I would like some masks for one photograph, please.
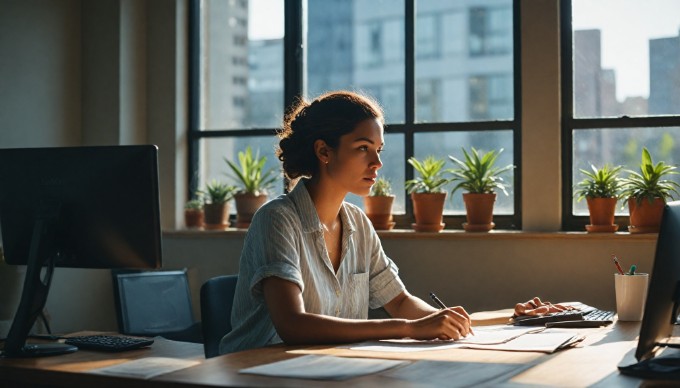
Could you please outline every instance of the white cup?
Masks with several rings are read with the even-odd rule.
[[[619,321],[642,321],[647,294],[649,276],[645,273],[637,273],[633,275],[626,275],[615,274],[615,280],[616,306]]]

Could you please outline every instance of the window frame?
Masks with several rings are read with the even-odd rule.
[[[574,118],[573,53],[572,0],[565,0],[560,3],[561,86],[562,96],[561,106],[562,114],[562,148],[562,229],[566,231],[583,231],[589,222],[589,215],[573,215],[573,190],[575,182],[572,175],[573,163],[573,132],[581,130],[608,129],[646,128],[661,130],[666,127],[680,127],[680,115],[649,116],[641,117],[631,117],[624,115],[617,117],[595,118]],[[615,215],[615,223],[619,225],[627,225],[629,220],[627,215]]]
[[[510,215],[494,215],[494,221],[497,229],[521,230],[521,157],[522,153],[521,132],[521,93],[520,0],[512,0],[513,79],[514,119],[460,122],[416,123],[416,81],[415,68],[418,60],[416,50],[416,0],[404,0],[405,11],[404,18],[405,64],[404,93],[404,123],[384,125],[386,133],[398,133],[404,135],[404,155],[406,155],[403,166],[406,180],[413,179],[414,171],[407,161],[408,157],[414,154],[414,138],[417,133],[442,132],[487,132],[512,130],[513,136],[513,163],[516,167],[513,172],[514,204],[514,213]],[[200,127],[200,54],[199,50],[200,34],[200,0],[189,0],[189,72],[188,157],[188,199],[198,190],[199,142],[211,138],[265,136],[276,136],[277,128],[228,129],[203,131]],[[292,105],[298,95],[304,95],[305,88],[304,81],[305,68],[304,53],[305,12],[306,0],[284,0],[284,109]],[[408,195],[405,195],[405,214],[394,214],[397,229],[410,229],[413,221],[413,207]],[[464,215],[445,215],[443,221],[448,229],[461,229],[461,224],[466,221]]]

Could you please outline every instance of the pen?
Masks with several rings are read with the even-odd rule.
[[[432,292],[430,292],[430,297],[434,302],[439,307],[442,309],[447,309],[446,305]],[[474,335],[474,332],[471,326],[470,327],[470,333]]]
[[[618,261],[617,257],[616,256],[612,254],[612,256],[613,260],[618,272],[620,275],[624,275],[624,272]]]
[[[634,264],[632,265],[631,265],[628,275],[635,275],[636,267],[636,265]]]
[[[433,301],[442,309],[446,309],[447,308],[445,304],[432,292],[430,292],[430,296]]]

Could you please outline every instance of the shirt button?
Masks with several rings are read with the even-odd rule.
[[[337,317],[339,314],[339,309],[336,309],[335,314]]]
[[[336,296],[340,296],[341,293],[340,290],[336,290]]]

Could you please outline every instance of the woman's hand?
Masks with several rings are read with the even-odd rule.
[[[558,304],[553,304],[549,302],[545,302],[541,301],[539,297],[536,297],[524,303],[518,303],[515,307],[515,316],[529,315],[530,316],[544,315],[545,314],[558,312],[568,310],[573,310],[576,308],[569,306],[565,306]]]
[[[464,337],[472,333],[471,322],[470,317],[463,307],[457,306],[439,310],[422,318],[408,321],[410,332],[409,337],[414,339],[423,340],[428,340],[436,338],[443,340],[456,340]]]

